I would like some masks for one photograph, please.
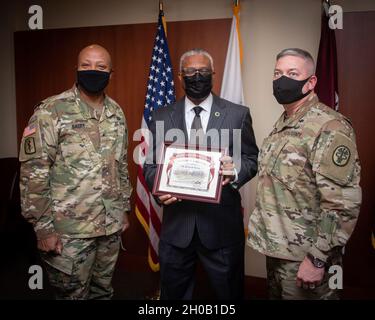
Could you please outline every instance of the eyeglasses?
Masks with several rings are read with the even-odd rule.
[[[182,75],[187,76],[193,76],[197,73],[201,74],[203,76],[208,76],[214,73],[211,69],[204,68],[200,69],[190,68],[184,68],[181,73]]]

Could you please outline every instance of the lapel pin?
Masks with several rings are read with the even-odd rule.
[[[215,112],[215,116],[218,117],[220,116],[220,112]]]

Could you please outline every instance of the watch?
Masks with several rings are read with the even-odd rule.
[[[309,253],[308,252],[307,256],[309,259],[313,264],[316,268],[324,268],[326,264],[325,262],[320,259],[315,257]]]

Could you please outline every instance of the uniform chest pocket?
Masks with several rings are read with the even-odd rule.
[[[260,150],[258,156],[258,175],[261,176],[268,174],[267,172],[267,168],[270,164],[275,148],[277,148],[276,144],[271,141],[269,136],[268,138],[267,136],[263,142],[262,148]]]
[[[126,151],[125,149],[124,151],[124,139],[127,133],[126,129],[123,123],[118,123],[116,130],[116,134],[117,134],[115,141],[115,160],[117,161],[121,161],[125,155]]]
[[[305,166],[307,159],[303,152],[297,148],[298,147],[288,141],[281,141],[276,147],[272,153],[267,166],[267,173],[279,181],[286,186],[288,190],[293,190],[297,181],[301,174]]]
[[[100,149],[103,157],[106,158],[114,157],[116,160],[120,160],[121,154],[124,136],[123,135],[124,129],[124,125],[120,121],[115,118],[109,118],[100,124],[100,135],[101,145]]]
[[[59,139],[60,141],[61,154],[66,164],[73,167],[80,169],[87,168],[91,162],[94,149],[93,145],[91,141],[87,132],[87,123],[83,122],[76,122],[78,123],[69,124],[62,126]]]

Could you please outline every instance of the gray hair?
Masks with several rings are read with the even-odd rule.
[[[315,64],[314,60],[312,56],[308,51],[298,48],[288,48],[281,51],[281,52],[277,54],[276,61],[277,61],[281,58],[287,56],[296,56],[301,58],[305,60],[305,61],[310,67],[311,74],[314,74],[315,72]]]
[[[182,71],[182,66],[185,59],[190,56],[198,55],[202,55],[208,58],[210,62],[211,68],[213,71],[214,69],[214,65],[212,56],[206,51],[204,49],[196,48],[186,52],[181,56],[180,61],[180,66],[179,70]]]

